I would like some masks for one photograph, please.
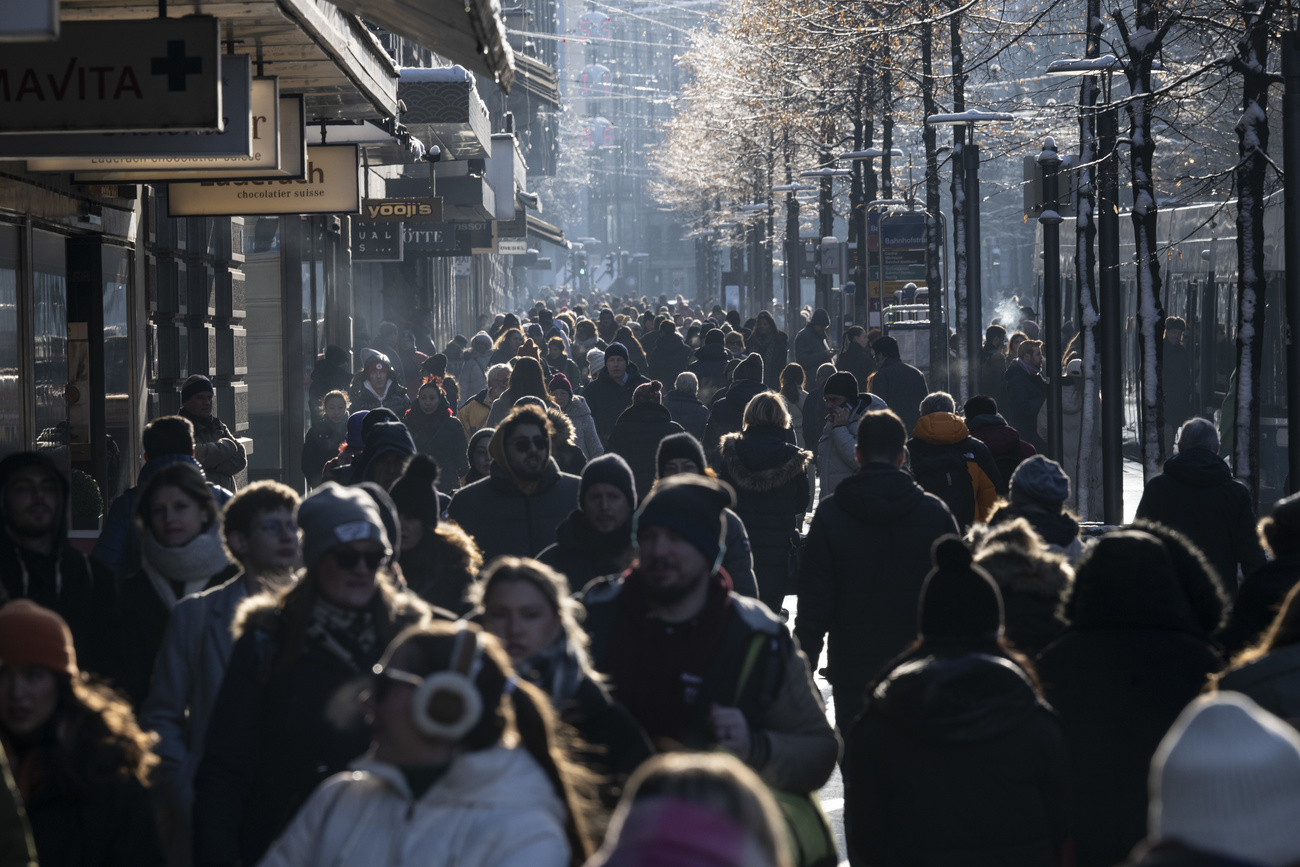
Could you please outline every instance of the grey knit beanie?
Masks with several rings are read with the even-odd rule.
[[[379,543],[388,555],[392,550],[379,510],[371,496],[359,488],[346,488],[333,482],[327,482],[302,501],[297,508],[296,520],[303,533],[303,551],[304,565],[311,569],[330,548],[355,541],[371,540]]]
[[[1300,860],[1300,761],[1300,734],[1242,694],[1227,692],[1194,700],[1181,714],[1154,755],[1150,775],[1149,842],[1177,841],[1193,849],[1268,867],[1284,867]]]
[[[1050,459],[1040,455],[1034,455],[1022,462],[1015,470],[1011,478],[1009,492],[1011,502],[1017,504],[1039,504],[1059,507],[1069,496],[1069,479],[1061,465]]]

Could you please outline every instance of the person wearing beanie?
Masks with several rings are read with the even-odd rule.
[[[327,393],[320,401],[321,415],[307,432],[301,454],[300,465],[309,488],[317,486],[321,483],[325,465],[338,456],[346,440],[349,417],[347,391],[338,390]]]
[[[903,361],[897,341],[891,336],[882,336],[871,345],[876,369],[866,389],[881,399],[899,415],[910,435],[921,414],[920,404],[930,392],[924,373],[914,366]]]
[[[888,409],[885,401],[871,394],[859,392],[860,386],[853,374],[846,371],[837,371],[826,378],[821,397],[825,409],[819,423],[817,446],[815,450],[822,499],[832,495],[842,481],[860,471],[856,456],[857,429],[861,419],[867,412]]]
[[[684,473],[659,481],[634,516],[636,558],[627,572],[592,581],[583,594],[593,667],[607,677],[615,699],[624,705],[662,750],[728,750],[758,772],[773,788],[800,795],[816,791],[830,778],[840,747],[812,681],[807,660],[778,617],[759,602],[734,593],[724,568],[725,510],[735,502],[731,487],[704,476]],[[715,659],[742,659],[748,653],[753,660],[746,675],[735,668],[713,665]]]
[[[1068,625],[1065,633],[1039,654],[1037,664],[1048,702],[1057,712],[1070,747],[1073,830],[1080,866],[1120,864],[1145,834],[1148,767],[1159,743],[1187,703],[1200,693],[1210,675],[1224,666],[1179,576],[1181,555],[1156,536],[1138,529],[1108,532],[1087,549],[1077,565],[1075,579],[1065,596],[1060,615]]]
[[[489,448],[491,438],[495,432],[495,428],[484,428],[475,432],[469,440],[466,456],[469,468],[465,474],[459,481],[458,487],[463,487],[488,476],[492,460]]]
[[[435,608],[445,610],[458,617],[472,609],[465,595],[483,562],[482,555],[468,534],[457,525],[439,520],[443,507],[441,496],[435,485],[439,475],[439,466],[429,455],[418,454],[410,461],[403,475],[392,487],[390,496],[399,514],[401,525],[400,549],[396,553],[405,579],[411,591]]]
[[[604,368],[604,359],[605,353],[603,348],[592,348],[585,355],[586,364],[585,368],[586,378],[587,381],[594,381]]]
[[[809,658],[819,658],[825,645],[837,723],[845,731],[860,709],[867,684],[888,661],[903,651],[916,636],[912,625],[924,579],[931,566],[929,551],[936,539],[959,531],[945,503],[922,489],[904,469],[906,432],[896,414],[886,410],[865,413],[857,427],[856,459],[861,469],[828,492],[817,508],[804,547],[797,583],[799,603],[794,632]]]
[[[758,598],[759,592],[754,572],[754,560],[749,536],[745,524],[731,507],[724,510],[726,526],[723,568],[731,579],[733,592],[752,598]],[[656,482],[682,473],[717,478],[717,473],[708,467],[700,441],[689,433],[673,434],[662,440],[656,455]]]
[[[804,368],[806,380],[813,381],[819,365],[834,362],[834,354],[828,333],[831,322],[829,314],[826,310],[819,308],[814,312],[807,325],[795,336],[795,361]]]
[[[701,400],[709,405],[717,392],[727,386],[726,366],[732,357],[725,347],[725,336],[720,329],[712,329],[705,333],[701,345],[694,353],[694,357],[687,369],[698,377]]]
[[[907,444],[911,474],[922,487],[944,500],[963,531],[975,524],[987,522],[997,498],[998,469],[988,448],[981,442],[971,437],[964,421],[956,412],[955,401],[949,393],[940,391],[927,395],[920,405],[921,415]]]
[[[610,450],[610,440],[615,426],[624,410],[631,406],[636,388],[651,381],[639,372],[636,366],[629,362],[627,349],[620,343],[612,343],[605,349],[603,365],[599,372],[582,392],[591,411],[598,435],[606,451]]]
[[[1300,738],[1291,726],[1240,694],[1228,692],[1199,698],[1189,704],[1161,742],[1150,768],[1150,805],[1146,839],[1128,863],[1134,867],[1165,865],[1232,865],[1242,867],[1290,867],[1300,862],[1300,828],[1293,818],[1300,805]]]
[[[1017,649],[1032,657],[1056,640],[1065,631],[1065,625],[1056,616],[1063,595],[1074,578],[1073,569],[1064,556],[1049,550],[1027,520],[1019,518],[996,526],[978,525],[969,533],[974,545],[976,562],[990,574],[998,585],[1004,604],[1006,636]]]
[[[1084,550],[1077,518],[1063,507],[1070,493],[1070,481],[1060,464],[1042,455],[1033,455],[1020,463],[1011,477],[1009,487],[1009,502],[1000,502],[989,516],[988,523],[994,525],[1020,518],[1026,519],[1052,551],[1063,554],[1072,564],[1079,559]]]
[[[426,622],[432,614],[428,604],[398,587],[388,564],[394,550],[376,502],[366,490],[327,482],[299,503],[295,517],[301,533],[304,571],[293,585],[248,599],[240,608],[233,627],[235,643],[227,672],[214,706],[195,780],[193,849],[195,864],[256,864],[312,789],[365,751],[369,741],[358,708],[340,707],[339,693],[376,665],[389,642],[407,627]]]
[[[490,359],[492,354],[492,338],[484,331],[478,331],[471,340],[469,350],[464,353],[459,375],[464,395],[473,395],[487,387],[487,373],[491,365]]]
[[[6,754],[4,790],[9,794],[11,765],[21,810],[10,800],[7,820],[22,824],[4,826],[3,841],[8,844],[18,830],[19,851],[7,850],[10,864],[78,865],[121,864],[162,865],[166,863],[147,786],[157,758],[152,751],[152,737],[141,730],[129,704],[108,686],[82,676],[72,635],[67,623],[56,612],[21,598],[0,607],[0,750]],[[30,839],[22,833],[30,822]],[[27,822],[20,822],[25,808]]]
[[[554,542],[556,529],[578,501],[579,477],[562,472],[551,453],[555,428],[548,409],[532,405],[514,407],[492,436],[488,446],[492,461],[488,477],[463,486],[454,494],[447,515],[472,536],[487,562],[500,555],[532,557]]]
[[[555,374],[548,383],[548,388],[556,405],[563,415],[565,421],[561,422],[552,415],[553,421],[557,422],[557,432],[566,425],[572,428],[572,445],[582,453],[582,463],[605,453],[605,449],[600,440],[590,408],[583,396],[574,393],[573,383],[564,374]],[[571,438],[566,434],[563,441],[567,443]]]
[[[812,498],[807,469],[813,455],[790,443],[792,428],[789,414],[782,398],[774,392],[765,391],[751,398],[744,411],[743,432],[727,433],[721,440],[717,465],[718,478],[732,486],[737,496],[736,510],[752,540],[756,576],[762,601],[774,612],[781,612],[787,595],[793,592],[801,525]]]
[[[1021,438],[1016,429],[1007,424],[1003,416],[999,414],[999,405],[993,397],[986,395],[975,395],[966,401],[963,407],[963,414],[969,435],[986,445],[998,470],[998,477],[995,481],[998,495],[1002,497],[1008,496],[1010,479],[1020,463],[1038,453],[1034,446]]]
[[[957,536],[944,536],[932,546],[933,565],[921,590],[916,641],[869,685],[865,708],[846,739],[846,785],[845,818],[848,854],[853,864],[955,864],[996,867],[1062,864],[1069,828],[1069,753],[1061,728],[1042,698],[1028,659],[1011,649],[1003,636],[1003,608],[998,586]],[[980,796],[971,797],[976,780]]]
[[[649,375],[665,383],[675,382],[680,374],[687,371],[693,356],[693,350],[684,341],[676,326],[671,319],[664,319],[659,325],[657,330],[658,336],[652,348],[648,348]]]
[[[180,416],[187,419],[194,427],[194,458],[198,461],[209,481],[233,492],[238,489],[235,477],[246,469],[248,463],[244,444],[213,414],[214,386],[207,377],[195,374],[189,377],[182,385]]]
[[[438,379],[431,379],[419,387],[416,401],[402,418],[412,436],[417,452],[431,456],[440,467],[445,467],[449,478],[460,478],[468,469],[465,456],[469,441],[463,427],[454,417],[454,410]]]
[[[662,385],[658,380],[638,386],[633,395],[633,403],[621,413],[607,441],[607,451],[621,456],[632,469],[636,482],[636,489],[643,497],[648,493],[656,474],[656,455],[661,441],[668,436],[683,432],[682,426],[673,420],[670,411],[662,405]]]
[[[564,375],[571,383],[578,381],[580,374],[578,366],[568,355],[568,348],[564,337],[557,334],[549,338],[546,343],[546,353],[545,362],[552,375]]]
[[[583,468],[577,508],[557,526],[555,543],[541,552],[536,559],[566,576],[572,593],[578,593],[591,581],[602,576],[621,573],[632,560],[632,515],[637,503],[637,484],[632,470],[620,455],[611,453],[592,460]]]
[[[1165,462],[1162,472],[1146,484],[1137,508],[1136,516],[1165,524],[1195,540],[1234,596],[1242,580],[1264,565],[1266,558],[1257,536],[1254,504],[1244,483],[1234,477],[1226,461],[1219,456],[1220,442],[1213,423],[1202,417],[1184,422],[1178,434],[1176,454]]]
[[[353,485],[372,480],[386,490],[401,476],[406,463],[417,451],[409,429],[401,421],[384,420],[368,427],[363,422],[363,436],[365,447],[361,455],[354,459],[349,474],[349,483]]]
[[[1226,654],[1233,655],[1257,643],[1269,626],[1293,587],[1300,582],[1300,494],[1293,494],[1274,503],[1271,516],[1262,519],[1258,526],[1261,542],[1271,559],[1251,573],[1241,585],[1228,622],[1220,636]]]
[[[353,410],[367,409],[372,410],[382,407],[390,409],[400,417],[411,405],[405,388],[404,379],[400,378],[399,368],[384,353],[368,348],[363,354],[364,358],[362,371],[357,375],[349,395],[350,405]]]
[[[741,431],[746,407],[755,396],[770,391],[764,383],[762,356],[751,355],[738,362],[733,374],[730,387],[715,399],[711,407],[703,442],[707,454],[716,458],[723,436]],[[795,441],[794,433],[791,428],[787,442],[793,445]]]

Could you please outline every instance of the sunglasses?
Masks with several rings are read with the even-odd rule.
[[[373,571],[378,569],[386,560],[387,555],[381,550],[362,551],[350,548],[335,548],[332,552],[334,560],[339,567],[345,570],[353,569],[363,560],[369,570]]]
[[[519,452],[527,452],[531,450],[542,451],[547,451],[549,447],[549,440],[545,437],[536,437],[530,438],[522,437],[512,441],[511,445],[513,449]]]

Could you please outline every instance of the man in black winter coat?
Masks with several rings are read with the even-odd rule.
[[[763,358],[756,354],[750,354],[734,370],[731,385],[723,396],[718,398],[712,405],[703,442],[705,449],[711,460],[716,457],[720,441],[723,435],[741,431],[745,407],[754,396],[768,390],[763,381]]]
[[[556,533],[556,542],[541,552],[536,558],[567,577],[572,591],[578,593],[590,582],[602,576],[621,573],[633,560],[632,517],[637,501],[637,489],[631,468],[618,454],[607,454],[590,461],[583,470],[577,508],[558,526]]]
[[[658,337],[652,349],[646,346],[650,376],[666,384],[675,382],[678,375],[687,370],[694,354],[692,349],[686,345],[672,320],[666,318],[658,327]]]
[[[1266,559],[1255,529],[1255,515],[1248,488],[1233,477],[1225,461],[1218,456],[1219,440],[1213,422],[1197,417],[1184,423],[1179,432],[1177,454],[1165,463],[1163,472],[1148,483],[1137,508],[1136,517],[1161,523],[1186,535],[1199,546],[1230,592],[1235,594],[1239,584],[1238,567],[1246,577],[1263,565]]]
[[[833,690],[837,724],[844,730],[862,709],[864,687],[915,638],[915,620],[922,584],[931,567],[930,547],[941,535],[958,533],[957,525],[944,502],[920,488],[904,470],[906,433],[896,413],[888,410],[865,413],[858,426],[856,455],[862,470],[841,483],[819,506],[806,541],[798,581],[799,609],[794,633],[810,660],[818,660],[829,632],[828,667]]]
[[[631,404],[620,416],[608,441],[608,452],[620,455],[632,469],[636,482],[636,488],[643,496],[649,492],[656,475],[656,456],[661,440],[684,431],[683,427],[672,419],[671,413],[662,404],[662,384],[656,380],[637,387]]]
[[[817,370],[822,364],[834,361],[834,354],[827,337],[827,332],[831,322],[829,314],[826,310],[820,308],[815,310],[807,325],[795,337],[795,360],[804,368],[806,381],[813,381]]]
[[[893,337],[885,336],[877,339],[872,346],[877,369],[873,376],[868,390],[882,399],[901,419],[910,437],[920,414],[920,404],[929,392],[924,374],[917,368],[902,361],[897,341]]]
[[[650,381],[647,377],[641,374],[636,365],[630,363],[627,348],[616,342],[609,344],[605,351],[604,367],[592,382],[585,387],[583,394],[591,411],[601,443],[608,449],[608,442],[618,418],[633,403],[633,395],[637,387]]]

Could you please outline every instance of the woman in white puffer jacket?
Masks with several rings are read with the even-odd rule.
[[[379,864],[456,865],[460,867],[569,867],[583,864],[591,852],[586,820],[589,808],[585,780],[554,738],[549,700],[532,685],[515,679],[507,657],[495,638],[469,623],[414,627],[395,639],[378,666],[368,705],[374,741],[368,754],[319,786],[261,862],[262,867],[356,867]]]

